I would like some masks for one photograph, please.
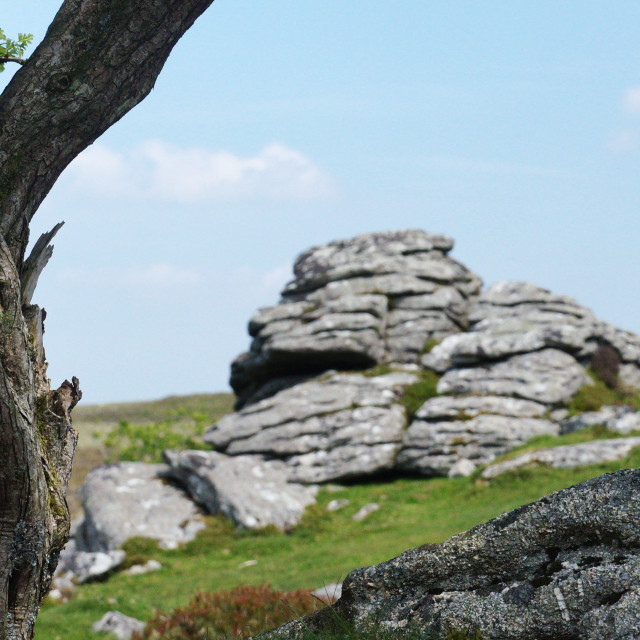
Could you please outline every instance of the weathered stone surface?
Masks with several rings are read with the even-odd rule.
[[[620,366],[619,375],[620,382],[624,385],[637,388],[640,388],[640,369],[639,365],[627,363]]]
[[[576,353],[580,352],[591,333],[585,328],[568,325],[560,325],[520,331],[482,332],[474,332],[448,336],[428,354],[422,358],[422,366],[441,372],[456,366],[463,366],[503,359],[516,354],[523,354],[541,350],[548,347],[564,349]]]
[[[240,456],[230,457],[216,452],[198,451],[166,451],[164,456],[170,466],[169,475],[184,484],[192,497],[210,513],[221,513],[230,518],[238,527],[255,529],[273,525],[282,530],[289,529],[299,522],[307,506],[315,502],[315,490],[298,484],[289,483],[282,463],[268,462],[257,456]]]
[[[223,418],[205,437],[205,441],[219,450],[231,455],[254,454],[285,461],[290,481],[311,483],[370,475],[392,467],[406,424],[405,409],[398,403],[403,390],[417,379],[414,374],[403,372],[395,372],[386,375],[371,377],[355,374],[333,374],[299,384]]]
[[[117,611],[109,611],[101,619],[92,625],[92,631],[95,633],[108,633],[114,636],[120,640],[130,640],[135,633],[141,633],[145,627],[145,622],[136,619],[125,615]]]
[[[478,629],[484,640],[627,640],[640,637],[640,531],[637,525],[640,515],[640,470],[626,470],[613,474],[607,474],[553,494],[458,535],[439,545],[424,545],[379,565],[353,571],[344,581],[342,596],[332,609],[322,611],[265,634],[262,640],[300,638],[309,627],[317,632],[329,625],[336,614],[357,625],[364,625],[372,616],[389,628],[399,630],[414,625],[440,638],[449,629]]]
[[[588,309],[579,305],[572,298],[552,294],[547,290],[529,283],[517,282],[500,282],[493,285],[479,296],[476,303],[470,311],[469,318],[473,331],[494,334],[535,332],[547,327],[557,332],[555,337],[546,335],[547,345],[565,350],[581,359],[589,359],[600,345],[609,345],[616,349],[623,364],[640,365],[640,338],[632,333],[618,329],[599,319]]]
[[[561,433],[569,433],[597,425],[601,425],[612,431],[624,434],[627,434],[633,431],[640,431],[640,412],[635,411],[633,408],[625,405],[615,405],[613,406],[604,406],[599,411],[587,412],[571,417],[566,418],[560,422],[560,427]]]
[[[543,349],[543,350],[511,357],[507,360],[470,368],[451,369],[444,374],[438,385],[438,392],[446,394],[482,394],[512,396],[547,404],[566,403],[580,387],[592,383],[585,371],[572,356],[556,349]]]
[[[479,292],[481,281],[463,266],[446,255],[452,246],[451,239],[418,231],[405,231],[364,235],[310,249],[299,257],[294,266],[295,279],[284,289],[281,302],[276,306],[259,310],[249,323],[249,332],[253,339],[249,352],[241,355],[232,363],[231,384],[238,396],[238,408],[257,399],[256,395],[270,380],[293,375],[313,375],[329,369],[345,370],[364,369],[381,362],[398,362],[417,363],[426,341],[441,339],[466,327],[469,299]]]
[[[640,437],[599,440],[576,444],[556,447],[525,453],[512,459],[490,465],[482,473],[483,478],[492,478],[503,473],[528,465],[544,465],[556,468],[569,468],[619,460],[625,457],[636,447],[640,446]]]
[[[505,416],[528,418],[543,417],[547,409],[545,405],[533,401],[507,397],[486,395],[484,396],[439,396],[428,400],[416,413],[416,419],[428,421],[455,419],[465,419],[477,416],[481,414],[493,414]]]
[[[163,548],[175,548],[179,544],[193,539],[198,531],[204,527],[201,514],[192,501],[180,490],[169,484],[162,476],[170,468],[161,464],[155,465],[133,462],[126,462],[117,464],[98,467],[88,474],[81,491],[81,495],[85,518],[77,533],[76,542],[79,550],[108,552],[119,547],[128,539],[134,537],[155,538]]]
[[[101,552],[102,551],[92,552],[78,550],[75,540],[71,538],[60,555],[58,565],[56,569],[56,576],[61,576],[78,583],[83,583],[102,576],[122,564],[125,558],[125,552],[119,549]]]
[[[295,262],[294,267],[295,281],[289,285],[288,290],[315,289],[332,281],[341,280],[360,275],[371,275],[385,273],[402,272],[407,270],[386,267],[389,259],[394,260],[432,252],[446,253],[453,248],[453,240],[447,236],[431,234],[418,230],[365,234],[346,240],[338,241],[312,248],[302,253]]]
[[[480,414],[468,420],[427,421],[419,419],[412,422],[404,437],[401,449],[396,460],[396,468],[429,476],[446,476],[464,460],[463,468],[468,476],[470,463],[476,466],[489,463],[497,456],[527,441],[533,437],[546,434],[557,435],[559,431],[557,423],[535,418],[523,418],[500,415]]]

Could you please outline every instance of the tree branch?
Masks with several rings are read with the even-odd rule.
[[[13,62],[17,63],[21,65],[25,65],[27,61],[27,60],[19,57],[13,56],[0,56],[0,64],[4,64],[8,62]]]
[[[182,35],[211,4],[214,0],[65,0],[42,42],[14,76],[0,97],[0,232],[7,240],[17,267],[21,267],[28,238],[28,224],[42,201],[66,166],[99,136],[147,96],[171,51]]]
[[[34,246],[28,258],[24,263],[20,273],[22,294],[22,304],[26,305],[30,304],[34,292],[40,275],[53,254],[53,247],[50,243],[58,231],[64,224],[64,222],[60,222],[49,232],[42,234]]]

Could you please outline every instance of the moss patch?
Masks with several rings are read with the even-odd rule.
[[[619,386],[615,388],[611,388],[592,371],[588,370],[588,372],[593,381],[593,384],[584,386],[579,389],[567,405],[570,415],[572,416],[589,411],[599,411],[603,406],[620,405],[627,405],[632,407],[636,410],[640,410],[640,392],[636,389]]]
[[[440,378],[435,372],[426,370],[419,373],[419,380],[406,388],[401,401],[407,412],[408,419],[412,420],[416,413],[425,402],[430,399],[439,395],[437,391],[437,385]]]

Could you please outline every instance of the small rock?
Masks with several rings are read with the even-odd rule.
[[[329,502],[326,507],[327,511],[331,512],[336,511],[350,504],[350,500],[346,499],[334,499]]]
[[[370,503],[365,505],[356,513],[352,517],[353,520],[358,521],[362,521],[372,513],[379,509],[379,504],[375,503]]]
[[[48,597],[55,601],[65,602],[74,597],[76,590],[76,585],[70,577],[61,575],[55,575],[52,582],[52,588],[48,595]]]
[[[331,605],[341,598],[342,590],[342,582],[337,583],[331,583],[322,587],[322,588],[313,591],[311,595],[314,596],[326,604]]]
[[[130,640],[134,633],[141,633],[146,626],[145,622],[136,619],[125,615],[117,611],[109,611],[101,619],[92,625],[92,630],[94,633],[105,632],[113,635],[120,640]]]
[[[71,539],[61,553],[56,571],[56,576],[64,576],[77,583],[83,583],[104,575],[120,565],[125,560],[125,552],[121,550],[114,550],[103,552],[90,552],[77,550],[75,539]]]
[[[450,469],[447,475],[449,478],[462,477],[467,477],[471,475],[474,471],[476,469],[476,465],[470,460],[466,458],[460,458]]]
[[[161,563],[154,559],[151,559],[143,565],[137,564],[133,565],[123,572],[127,575],[139,575],[154,571],[160,570],[162,567]]]
[[[254,559],[240,563],[237,568],[244,568],[257,565],[258,561]]]

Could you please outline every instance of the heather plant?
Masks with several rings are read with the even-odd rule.
[[[197,593],[186,606],[177,608],[169,613],[159,612],[148,622],[143,634],[135,636],[136,640],[213,640],[245,638],[277,626],[316,610],[321,606],[309,591],[302,590],[289,592],[278,591],[267,585],[248,586],[244,585],[229,590],[213,593]]]
[[[608,345],[600,345],[594,354],[589,364],[589,368],[596,376],[600,380],[610,389],[615,389],[619,387],[619,382],[618,375],[621,361],[620,356],[614,348]]]

